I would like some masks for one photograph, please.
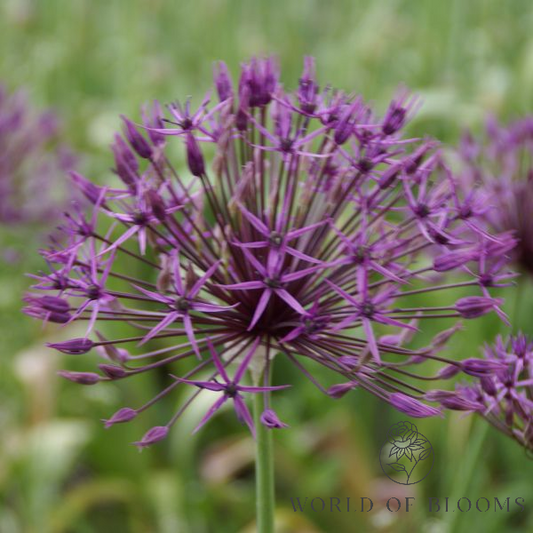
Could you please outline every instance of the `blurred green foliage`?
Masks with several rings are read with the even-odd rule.
[[[55,108],[62,118],[69,143],[83,154],[83,168],[94,180],[107,181],[111,162],[107,149],[122,113],[137,117],[140,104],[157,98],[165,103],[191,94],[198,101],[209,87],[213,60],[224,59],[236,74],[239,63],[255,54],[277,54],[287,86],[295,86],[304,54],[316,56],[320,81],[361,93],[382,111],[401,82],[422,95],[424,104],[410,131],[454,143],[464,127],[480,128],[488,111],[506,119],[532,112],[533,97],[533,6],[530,0],[450,0],[419,0],[245,1],[203,0],[176,2],[160,0],[3,0],[0,4],[0,78],[11,90],[25,85],[35,105]],[[87,368],[83,360],[63,359],[41,347],[48,336],[59,332],[43,329],[19,313],[21,294],[28,282],[21,273],[38,269],[37,241],[26,228],[1,229],[1,246],[13,245],[22,253],[21,263],[0,265],[0,431],[0,533],[243,533],[253,531],[253,442],[231,413],[224,412],[197,436],[190,433],[205,406],[198,402],[177,425],[168,441],[139,455],[130,444],[148,428],[164,421],[180,400],[173,396],[128,425],[104,431],[98,421],[124,405],[139,405],[159,391],[164,375],[143,376],[118,386],[85,388],[56,380],[58,367]],[[368,531],[389,532],[524,532],[533,531],[533,464],[518,447],[478,420],[456,414],[418,424],[433,443],[437,460],[431,476],[407,493],[386,479],[379,469],[378,454],[388,426],[403,416],[364,393],[358,391],[337,402],[323,397],[283,361],[276,370],[290,375],[296,386],[279,398],[279,412],[293,427],[276,435],[279,532],[291,533]],[[457,498],[525,498],[525,512],[510,512],[428,513],[428,496]],[[372,513],[293,512],[290,497],[372,497],[376,507]],[[504,328],[491,316],[461,331],[449,349],[457,357],[476,356],[482,343]],[[531,333],[532,285],[525,279],[518,290],[507,290],[507,308],[518,327]],[[383,505],[388,496],[417,496],[412,512],[389,513]]]

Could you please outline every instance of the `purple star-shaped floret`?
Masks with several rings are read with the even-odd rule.
[[[263,278],[262,280],[246,281],[240,283],[220,286],[228,290],[237,290],[241,291],[252,290],[264,290],[258,302],[252,319],[248,327],[248,331],[252,330],[263,314],[272,296],[276,295],[283,300],[300,315],[308,314],[301,304],[286,290],[285,285],[293,281],[298,280],[315,272],[324,267],[324,265],[319,265],[305,269],[287,273],[281,273],[281,262],[279,261],[265,265],[261,264],[257,258],[246,248],[241,248],[247,259]]]
[[[340,330],[350,326],[357,321],[361,321],[371,353],[378,364],[382,363],[376,338],[372,326],[372,322],[376,322],[387,325],[410,329],[416,329],[413,325],[406,324],[387,316],[386,312],[388,308],[384,306],[393,298],[390,290],[384,291],[374,296],[370,295],[368,289],[368,271],[365,269],[360,269],[357,277],[358,291],[358,299],[333,283],[329,280],[325,280],[329,286],[356,309],[331,329],[336,330]]]
[[[207,342],[213,361],[222,382],[213,379],[212,381],[204,381],[188,380],[176,377],[174,378],[181,382],[193,385],[201,389],[205,389],[216,392],[222,392],[223,394],[211,407],[204,416],[193,432],[197,432],[230,398],[233,401],[234,407],[239,420],[246,423],[255,438],[255,429],[252,417],[241,393],[259,393],[280,390],[290,387],[290,385],[272,386],[249,386],[241,385],[240,383],[260,343],[260,339],[258,336],[254,341],[249,351],[235,372],[233,379],[230,379],[222,362],[218,354],[209,340]]]
[[[135,288],[145,295],[158,302],[166,304],[169,308],[168,314],[153,328],[149,332],[142,340],[140,344],[144,344],[170,325],[174,322],[179,319],[183,320],[184,329],[196,355],[201,359],[200,351],[195,338],[194,329],[190,312],[193,311],[205,313],[213,313],[222,312],[237,306],[225,306],[207,303],[197,299],[198,294],[219,267],[221,261],[218,261],[214,264],[189,288],[185,284],[180,271],[180,265],[177,253],[173,259],[173,277],[175,296],[169,296],[151,291],[136,285]]]

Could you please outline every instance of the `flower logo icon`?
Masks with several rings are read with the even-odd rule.
[[[381,448],[380,457],[380,462],[383,472],[395,483],[406,485],[411,485],[422,481],[429,473],[433,467],[434,451],[430,442],[417,428],[413,423],[406,421],[401,421],[390,427],[388,433],[388,439]]]

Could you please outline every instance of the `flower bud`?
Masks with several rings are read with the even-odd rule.
[[[58,375],[73,382],[80,384],[87,385],[91,385],[95,384],[100,381],[101,378],[98,374],[90,372],[79,372],[63,371],[59,371]]]
[[[89,201],[93,205],[97,203],[100,198],[101,193],[102,189],[95,185],[80,174],[74,171],[72,171],[69,173],[72,180],[78,188]]]
[[[90,339],[86,338],[75,338],[70,340],[58,343],[48,343],[47,346],[55,349],[63,353],[73,355],[79,355],[87,353],[93,348],[94,344]]]
[[[248,117],[245,111],[240,107],[239,106],[235,119],[235,125],[237,129],[237,130],[242,132],[246,131],[248,122]]]
[[[446,272],[457,268],[468,262],[476,260],[479,256],[479,253],[469,250],[455,250],[436,257],[433,263],[433,269],[437,272]]]
[[[125,377],[127,374],[126,370],[119,366],[107,364],[99,364],[98,366],[101,371],[108,377],[112,379],[119,379]]]
[[[441,369],[437,374],[437,376],[441,379],[449,379],[456,376],[461,370],[461,367],[457,365],[451,364]]]
[[[252,107],[259,107],[264,106],[270,103],[274,92],[277,86],[279,75],[279,70],[274,58],[269,58],[265,59],[252,59],[249,64],[243,66],[241,78],[239,84],[239,92],[241,92],[245,86],[249,91],[249,105]]]
[[[72,318],[70,314],[65,312],[59,312],[47,311],[40,306],[30,305],[23,308],[23,312],[27,315],[44,321],[61,324],[65,324],[69,322]]]
[[[477,377],[484,377],[489,376],[493,374],[497,371],[506,369],[508,366],[500,362],[483,359],[470,358],[460,362],[461,367],[464,372],[469,375]]]
[[[135,151],[141,158],[146,159],[151,159],[152,155],[152,148],[146,140],[140,133],[132,122],[124,116],[121,116],[122,119],[125,125],[125,134],[130,144]]]
[[[440,390],[433,390],[426,393],[425,398],[429,401],[440,403],[444,408],[453,410],[464,411],[476,411],[484,409],[484,406],[480,403],[471,401],[455,392]]]
[[[112,343],[107,340],[99,331],[95,331],[101,343],[96,349],[100,356],[104,358],[108,358],[109,360],[123,364],[131,359],[131,356],[127,349],[119,348]]]
[[[164,129],[165,126],[162,119],[162,113],[160,105],[158,101],[155,101],[150,109],[144,108],[142,112],[143,122],[144,125],[147,130],[148,135],[152,143],[156,146],[160,146],[165,144],[165,136],[161,133],[154,130],[160,129]]]
[[[140,441],[132,443],[137,446],[140,451],[145,448],[151,445],[164,439],[168,435],[169,429],[167,426],[157,426],[147,431]]]
[[[297,95],[302,110],[306,113],[314,113],[316,106],[316,97],[318,93],[318,86],[316,82],[316,71],[314,58],[307,55],[304,59],[304,69],[301,77],[299,81],[299,85]]]
[[[227,65],[223,61],[219,61],[214,67],[214,78],[215,84],[219,98],[221,102],[227,100],[233,96],[233,87],[231,79],[229,73]]]
[[[357,111],[360,105],[359,101],[357,101],[352,104],[346,106],[339,120],[336,125],[334,133],[334,142],[338,145],[344,144],[349,138],[353,132],[357,116]]]
[[[403,169],[403,165],[402,161],[397,163],[390,166],[384,171],[379,180],[378,183],[379,188],[383,190],[388,188],[394,183],[396,179]]]
[[[458,331],[463,330],[463,325],[461,321],[456,322],[452,327],[440,332],[434,336],[431,342],[431,346],[434,350],[443,348],[454,334]]]
[[[188,134],[187,137],[186,142],[187,160],[189,168],[192,174],[197,177],[202,177],[205,173],[205,168],[204,159],[202,153],[198,144],[195,138],[192,134]]]
[[[392,406],[398,410],[414,418],[421,418],[439,415],[442,413],[439,409],[426,405],[421,402],[402,393],[394,393],[389,395],[389,401]]]
[[[513,232],[506,232],[501,234],[496,235],[497,240],[491,240],[486,243],[486,247],[485,252],[487,256],[505,256],[517,245],[518,241],[514,236]]]
[[[347,382],[347,383],[332,385],[327,391],[327,393],[331,398],[338,399],[342,397],[351,390],[357,387],[359,385],[355,382]]]
[[[115,170],[117,174],[127,186],[134,187],[139,178],[138,173],[139,168],[137,159],[129,147],[119,135],[115,135],[115,141],[111,146],[115,160]]]
[[[167,216],[165,204],[164,200],[158,192],[150,188],[146,193],[146,197],[151,208],[153,214],[160,222],[164,222]]]
[[[382,128],[383,133],[388,136],[393,134],[400,130],[405,123],[406,113],[407,115],[407,110],[403,107],[393,100],[391,103],[383,121]]]
[[[496,396],[497,392],[496,384],[495,383],[492,377],[481,377],[480,380],[480,384],[482,388],[485,393],[491,396]]]
[[[134,410],[130,408],[122,408],[115,413],[107,420],[103,420],[105,428],[108,429],[113,425],[119,423],[124,423],[129,421],[135,418],[138,413]]]
[[[28,295],[23,299],[28,302],[35,305],[40,307],[42,310],[47,311],[59,313],[68,313],[70,307],[69,302],[59,297],[51,296],[35,297],[32,295]]]
[[[279,429],[289,427],[288,425],[284,423],[280,420],[275,412],[271,409],[266,409],[261,415],[260,420],[263,425],[270,429]]]
[[[424,157],[429,150],[432,149],[435,143],[429,142],[425,142],[414,152],[406,157],[403,162],[404,166],[404,169],[407,174],[414,174],[419,167],[422,162]]]
[[[473,296],[459,299],[454,306],[456,310],[463,318],[470,319],[476,318],[484,315],[492,311],[496,307],[502,304],[504,300],[487,297],[479,297]]]

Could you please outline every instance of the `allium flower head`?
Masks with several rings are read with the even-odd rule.
[[[492,371],[487,375],[480,375],[478,381],[456,385],[456,393],[448,393],[448,398],[443,398],[442,404],[448,403],[449,408],[467,411],[477,412],[499,430],[516,440],[529,451],[533,451],[533,342],[522,333],[505,339],[498,335],[494,344],[486,346],[484,350],[485,361],[493,366]]]
[[[296,92],[288,92],[279,84],[277,63],[272,59],[255,59],[242,67],[240,81],[233,84],[224,63],[215,67],[216,103],[206,97],[196,109],[191,102],[170,104],[168,118],[163,119],[157,106],[144,112],[142,125],[124,118],[124,137],[117,135],[113,147],[116,174],[123,184],[99,187],[77,174],[76,183],[92,205],[92,213],[72,212],[63,228],[64,240],[43,253],[51,271],[35,276],[35,289],[51,296],[27,295],[26,314],[58,323],[80,322],[86,326],[86,337],[50,345],[60,351],[78,357],[94,348],[105,360],[98,373],[63,373],[64,378],[84,384],[123,379],[163,367],[168,369],[168,387],[144,406],[122,408],[105,422],[107,427],[130,420],[177,387],[191,388],[192,396],[167,424],[150,430],[137,444],[141,448],[160,440],[198,393],[213,394],[213,404],[199,424],[200,428],[225,404],[233,405],[239,419],[255,431],[246,402],[250,395],[263,395],[265,404],[261,422],[268,428],[286,428],[270,404],[270,394],[291,384],[271,384],[273,357],[284,358],[331,398],[339,398],[353,389],[364,389],[411,416],[434,416],[441,410],[424,404],[424,390],[417,385],[417,366],[427,361],[445,364],[446,370],[424,380],[448,378],[464,368],[437,353],[456,330],[458,318],[471,319],[500,309],[501,300],[491,296],[484,275],[499,280],[502,259],[514,243],[509,235],[492,236],[476,230],[457,214],[455,180],[442,169],[436,143],[400,136],[417,100],[402,91],[381,119],[361,99],[331,89],[319,90],[313,59],[307,58]],[[471,295],[438,307],[409,307],[409,296],[430,291],[446,293],[458,286],[471,289]],[[438,325],[433,343],[414,352],[405,346],[430,321]],[[117,320],[130,327],[131,334],[108,340],[104,326]],[[189,372],[178,376],[173,363],[186,359],[197,363]],[[173,164],[168,145],[180,145],[183,161]],[[460,283],[445,283],[445,273],[454,270],[462,276]],[[320,367],[337,379],[325,386]],[[142,268],[142,279],[135,278],[136,265]]]
[[[24,223],[50,223],[57,219],[70,197],[69,182],[65,171],[72,169],[75,162],[73,155],[59,140],[60,132],[58,120],[52,112],[36,113],[28,106],[25,95],[21,91],[11,94],[0,84],[0,223],[13,225]]]
[[[533,220],[531,216],[533,209],[533,117],[522,118],[506,126],[498,124],[492,116],[487,122],[485,136],[478,139],[468,132],[464,135],[458,151],[461,161],[461,168],[459,172],[459,185],[465,193],[464,203],[461,207],[463,214],[478,214],[484,226],[498,232],[512,231],[518,242],[512,257],[522,270],[533,276]]]

